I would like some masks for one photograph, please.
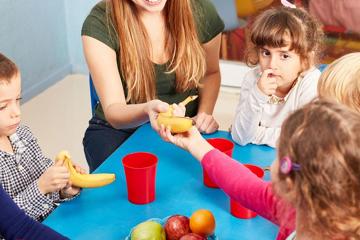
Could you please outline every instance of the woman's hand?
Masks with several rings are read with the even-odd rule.
[[[185,116],[186,107],[182,104],[176,105],[178,104],[172,104],[170,107],[167,103],[160,101],[162,100],[152,100],[147,103],[147,104],[145,108],[145,112],[148,114],[150,122],[152,127],[155,131],[159,131],[160,127],[157,123],[157,118],[160,113],[168,111],[171,106],[172,110],[172,114],[175,116],[181,116],[181,117]]]
[[[193,118],[196,123],[196,126],[200,132],[208,134],[212,133],[218,130],[219,126],[219,125],[212,115],[207,114],[203,112],[199,113]]]
[[[196,158],[200,161],[201,161],[204,155],[209,151],[213,149],[213,147],[202,137],[200,133],[196,127],[192,127],[189,131],[184,133],[173,135],[171,133],[169,128],[166,128],[162,125],[160,129],[159,133],[163,140],[170,142],[181,148],[182,148],[188,151]]]
[[[168,111],[169,106],[170,105],[160,100],[152,100],[148,102],[147,101],[145,108],[146,109],[144,109],[148,116],[152,127],[155,131],[159,131],[160,128],[157,123],[157,118],[159,113]]]

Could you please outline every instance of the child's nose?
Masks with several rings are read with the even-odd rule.
[[[275,69],[277,69],[277,65],[278,61],[276,57],[271,57],[269,65],[271,65],[269,67],[274,70]]]
[[[13,104],[12,108],[11,109],[11,117],[14,118],[19,117],[21,114],[20,108],[18,104]]]

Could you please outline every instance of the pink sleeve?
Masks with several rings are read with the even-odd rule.
[[[295,212],[293,208],[288,205],[285,201],[275,196],[272,189],[271,182],[267,182],[259,178],[249,170],[242,164],[234,160],[225,154],[216,149],[215,149],[208,152],[203,158],[201,163],[214,182],[228,195],[235,200],[239,202],[244,206],[256,212],[263,217],[277,225],[283,225],[286,220],[288,226],[293,229],[295,225]],[[285,217],[283,213],[287,213]],[[290,225],[289,222],[293,222]]]

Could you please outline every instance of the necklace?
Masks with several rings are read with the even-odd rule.
[[[285,102],[285,97],[287,96],[283,97],[279,97],[274,94],[270,96],[267,102],[267,103],[275,105],[284,104]],[[288,95],[293,88],[296,84],[299,78],[297,78],[292,84],[287,95]]]

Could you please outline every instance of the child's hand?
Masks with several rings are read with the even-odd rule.
[[[260,78],[257,83],[258,88],[266,95],[269,96],[274,95],[278,86],[277,83],[276,78],[272,76],[273,72],[273,70],[271,69],[267,69],[265,70],[264,70]]]
[[[38,180],[38,186],[41,193],[44,194],[55,192],[59,191],[65,187],[68,183],[70,175],[67,168],[63,165],[63,160],[58,160],[54,165],[50,167],[42,174]]]
[[[200,161],[207,152],[213,149],[213,147],[202,137],[200,133],[196,127],[192,127],[188,132],[174,135],[172,135],[169,128],[166,128],[162,125],[159,132],[161,137],[166,141],[170,142],[188,151],[196,158]]]
[[[80,165],[78,165],[73,163],[73,166],[78,173],[82,174],[86,174],[85,168],[84,170]]]
[[[60,197],[63,198],[69,198],[74,196],[79,193],[81,189],[77,187],[73,186],[72,185],[71,181],[69,181],[67,185],[62,189],[60,191]]]

